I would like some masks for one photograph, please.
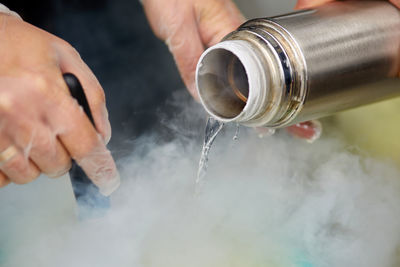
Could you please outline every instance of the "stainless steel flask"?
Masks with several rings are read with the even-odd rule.
[[[328,115],[343,110],[400,95],[400,84],[398,79],[400,52],[400,13],[398,9],[386,1],[344,1],[330,3],[315,9],[304,10],[281,16],[250,20],[228,35],[218,44],[206,50],[200,58],[196,73],[196,83],[201,102],[210,115],[224,122],[234,121],[249,126],[263,126],[277,128]]]

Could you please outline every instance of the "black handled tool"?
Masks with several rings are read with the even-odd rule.
[[[72,166],[69,172],[74,193],[78,206],[79,218],[95,217],[103,215],[110,206],[110,202],[109,198],[101,194],[97,186],[95,186],[82,169],[74,160]],[[94,122],[88,102],[83,89],[79,81],[76,76],[70,73],[63,74],[63,76],[66,83],[73,98],[75,98],[82,107],[85,113],[94,126]]]

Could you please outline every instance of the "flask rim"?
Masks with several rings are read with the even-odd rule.
[[[197,65],[196,72],[196,86],[199,97],[202,104],[208,113],[220,121],[227,122],[235,121],[240,122],[245,122],[255,115],[268,90],[261,90],[269,86],[269,78],[263,66],[262,57],[257,52],[257,48],[253,46],[250,42],[243,40],[225,40],[207,49],[201,56]],[[248,91],[247,100],[242,106],[237,107],[228,115],[229,112],[225,112],[229,104],[232,109],[232,103],[226,96],[222,99],[215,96],[211,90],[216,90],[208,86],[204,86],[204,75],[210,72],[219,72],[219,70],[215,70],[215,65],[210,67],[210,62],[218,63],[218,57],[221,52],[226,52],[237,58],[244,70],[247,80]],[[237,99],[241,98],[236,93]],[[228,63],[222,66],[228,66]],[[225,90],[223,88],[219,90]]]

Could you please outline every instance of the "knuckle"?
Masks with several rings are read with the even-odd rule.
[[[95,76],[94,75],[90,70],[86,73],[89,75],[87,80],[86,81],[88,85],[85,89],[86,91],[85,92],[87,95],[89,103],[97,105],[102,104],[100,105],[104,105],[106,101],[106,98],[105,93],[102,87]]]
[[[6,113],[6,114],[12,111],[12,109],[15,105],[15,102],[16,100],[10,92],[1,92],[0,95],[0,112],[2,113]]]
[[[40,75],[37,75],[30,79],[32,79],[32,83],[35,88],[40,89],[45,89],[49,86],[48,82],[46,78]]]
[[[95,110],[96,109],[102,108],[105,104],[106,98],[105,100],[105,95],[103,91],[104,90],[97,90],[97,91],[93,98],[92,99],[94,106]]]
[[[54,159],[57,155],[56,151],[54,147],[55,146],[53,146],[49,144],[44,145],[46,146],[40,147],[42,148],[37,151],[38,156],[44,158],[52,158],[54,161]]]
[[[31,149],[30,154],[30,156],[41,158],[47,158],[51,160],[55,158],[57,156],[56,154],[56,150],[54,146],[51,141],[46,138],[36,138],[34,145]]]
[[[85,92],[87,96],[88,101],[91,107],[97,108],[100,106],[101,106],[105,105],[106,99],[105,93],[103,89],[99,83],[94,80],[90,81],[88,81],[90,85],[90,86],[87,87]]]
[[[78,51],[68,42],[64,40],[60,40],[60,45],[62,49],[63,49],[70,54],[77,56],[80,58],[80,55]]]
[[[44,75],[42,74],[33,73],[31,74],[27,74],[30,86],[35,93],[37,93],[41,94],[49,92],[52,86],[52,80]]]
[[[96,97],[98,101],[96,102],[99,102],[103,104],[104,102],[105,104],[106,98],[105,93],[103,89],[100,87],[98,87],[98,89],[96,93]]]

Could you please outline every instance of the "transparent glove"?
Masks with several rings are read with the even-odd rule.
[[[244,18],[231,0],[143,0],[142,2],[147,16],[151,26],[157,37],[165,41],[174,57],[183,80],[189,91],[197,101],[198,97],[195,86],[195,72],[198,59],[206,48],[218,43],[225,35],[234,30],[242,23],[244,22]]]
[[[0,13],[0,57],[1,61],[0,68],[0,187],[12,182],[19,184],[27,183],[35,179],[40,173],[44,173],[51,177],[57,177],[67,172],[71,165],[71,158],[77,161],[87,174],[102,191],[109,193],[119,185],[119,178],[114,161],[105,144],[110,140],[111,130],[105,104],[105,96],[102,88],[91,71],[84,63],[77,52],[66,42],[21,20],[20,18]],[[74,73],[82,83],[94,118],[96,130],[92,125],[77,102],[69,95],[69,91],[63,79],[62,74],[67,72]]]

